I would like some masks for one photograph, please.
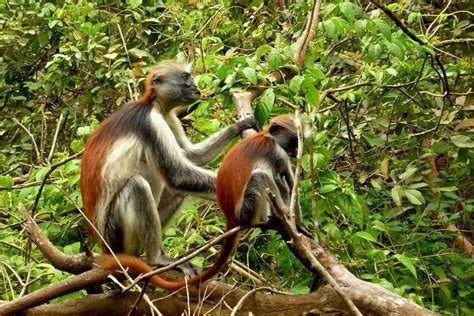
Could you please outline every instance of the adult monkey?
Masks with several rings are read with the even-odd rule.
[[[265,189],[269,188],[275,196],[275,201],[281,209],[290,209],[291,191],[294,184],[294,176],[290,166],[289,156],[296,156],[297,148],[297,131],[294,116],[287,114],[273,118],[268,129],[242,140],[231,149],[224,158],[217,176],[217,199],[221,210],[225,216],[227,231],[237,226],[250,227],[254,226],[273,227],[280,224],[277,220],[272,219],[272,202]],[[217,273],[224,265],[232,253],[238,242],[238,233],[227,238],[223,242],[221,250],[217,258],[210,268],[198,275],[187,280],[173,281],[168,281],[157,275],[151,276],[150,281],[153,285],[169,290],[177,290],[187,285],[191,286],[207,280]],[[122,266],[131,268],[143,273],[151,272],[152,268],[138,258],[127,255],[117,255]],[[97,263],[105,269],[119,269],[119,263],[109,254],[96,259]],[[303,225],[300,206],[297,200],[295,212],[297,229],[302,233],[313,238]],[[310,131],[307,127],[303,136],[308,137]]]
[[[192,144],[186,136],[176,113],[181,107],[186,106],[199,99],[201,93],[191,78],[189,70],[175,62],[167,61],[158,64],[149,71],[145,84],[145,92],[141,98],[127,106],[123,107],[99,125],[97,129],[88,139],[82,158],[81,179],[80,183],[85,214],[89,220],[88,227],[89,234],[97,238],[104,252],[123,253],[138,256],[144,251],[150,264],[167,265],[175,261],[164,254],[161,245],[162,232],[161,228],[176,210],[177,205],[172,205],[165,208],[160,202],[164,191],[167,199],[176,204],[180,203],[179,195],[188,193],[215,200],[216,175],[198,166],[206,163],[215,158],[232,138],[248,128],[259,128],[254,118],[244,119],[227,128],[198,144]],[[189,263],[179,266],[186,275],[192,275],[196,272]],[[157,206],[163,207],[164,213],[160,210]]]

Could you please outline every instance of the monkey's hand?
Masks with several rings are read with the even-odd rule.
[[[255,118],[256,117],[251,116],[239,121],[236,123],[241,132],[247,129],[253,129],[257,131],[261,131],[262,130]]]

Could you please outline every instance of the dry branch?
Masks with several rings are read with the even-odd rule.
[[[90,270],[92,266],[92,259],[83,254],[71,255],[67,255],[58,250],[43,233],[25,208],[23,204],[20,203],[18,207],[19,211],[26,220],[26,221],[23,225],[26,230],[30,235],[32,240],[37,246],[49,262],[57,269],[66,272],[77,274]]]
[[[146,293],[163,315],[180,315],[189,308],[193,314],[222,315],[231,315],[231,310],[249,291],[233,288],[220,282],[210,281],[198,289],[190,287],[190,300],[189,307],[185,296],[169,295],[157,293]],[[290,295],[259,293],[253,293],[245,299],[245,304],[239,308],[238,315],[278,315],[300,315],[306,312],[310,312],[314,314],[323,314],[329,311],[335,314],[344,314],[342,300],[326,287],[324,287],[316,293],[305,295]],[[47,304],[31,309],[22,314],[31,316],[38,315],[85,315],[89,316],[96,315],[126,315],[137,300],[139,293],[117,293],[109,294],[89,295],[85,298],[70,300],[55,305]],[[150,314],[150,308],[146,302],[139,302],[135,315]]]

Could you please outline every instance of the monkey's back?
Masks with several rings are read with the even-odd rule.
[[[231,149],[225,156],[219,169],[217,174],[216,185],[216,190],[217,200],[220,208],[225,214],[227,221],[227,225],[233,227],[235,224],[235,207],[240,205],[243,194],[249,180],[252,172],[260,162],[271,161],[275,155],[275,147],[274,140],[269,137],[267,132],[262,132],[246,138],[235,145]]]
[[[152,126],[143,126],[142,122],[146,122],[151,108],[151,104],[142,104],[136,102],[121,108],[100,124],[98,128],[93,132],[87,141],[84,152],[82,156],[81,177],[80,182],[84,212],[90,222],[94,222],[94,216],[100,200],[104,197],[104,183],[114,181],[119,185],[121,174],[124,180],[132,173],[136,173],[139,162],[137,159],[120,159],[124,156],[139,152],[134,144],[140,142],[134,142],[131,140],[139,138],[146,137],[146,130],[150,130]],[[127,160],[135,162],[135,165],[121,165],[121,162]],[[95,236],[95,232],[88,222],[89,233]]]

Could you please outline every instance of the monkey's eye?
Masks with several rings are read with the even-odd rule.
[[[153,82],[154,84],[158,84],[163,82],[163,78],[160,76],[153,76]]]
[[[181,76],[183,80],[188,80],[190,78],[190,74],[185,72],[181,74]]]

